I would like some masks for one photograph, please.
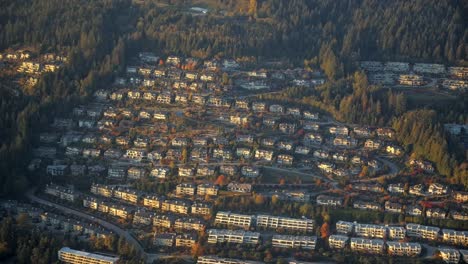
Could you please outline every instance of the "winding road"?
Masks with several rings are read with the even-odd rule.
[[[26,194],[27,198],[36,203],[50,207],[52,207],[63,212],[63,213],[68,214],[74,215],[86,220],[97,223],[103,227],[126,239],[127,243],[133,245],[137,252],[145,259],[146,263],[152,263],[156,260],[161,259],[178,257],[176,258],[187,259],[192,257],[189,255],[180,255],[174,256],[170,254],[161,254],[149,253],[145,252],[142,246],[129,232],[121,228],[116,225],[86,213],[58,204],[40,198],[35,195],[36,188],[31,188]]]

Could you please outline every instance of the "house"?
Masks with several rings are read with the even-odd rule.
[[[338,197],[334,197],[325,195],[318,195],[316,201],[318,205],[333,206],[341,206],[343,203],[343,199]]]
[[[278,155],[277,159],[277,163],[283,165],[292,165],[293,163],[293,156],[291,155],[281,154],[279,155]]]
[[[312,112],[308,111],[304,111],[303,115],[305,119],[312,120],[318,120],[319,118],[319,114],[317,113]]]
[[[394,138],[395,134],[395,131],[391,128],[379,128],[376,130],[378,137],[387,138]]]
[[[354,127],[353,130],[354,134],[359,137],[369,137],[371,136],[371,132],[370,128],[366,127]]]
[[[104,153],[104,158],[111,159],[119,159],[122,155],[122,151],[118,150],[120,149],[108,148]]]
[[[347,162],[348,160],[348,156],[344,153],[340,153],[336,152],[338,153],[333,153],[332,158],[333,160],[343,162]]]
[[[222,174],[229,176],[233,176],[233,175],[237,174],[238,170],[238,167],[234,165],[221,165],[219,169],[219,173]]]
[[[278,127],[279,131],[285,134],[286,134],[290,135],[295,133],[296,131],[297,125],[293,123],[280,123]]]
[[[353,208],[365,210],[375,210],[377,211],[382,209],[382,206],[378,203],[374,202],[362,201],[358,200],[353,203]]]
[[[405,191],[405,184],[401,183],[397,183],[395,184],[389,184],[387,188],[387,190],[391,193],[403,194]]]
[[[333,145],[339,147],[344,147],[348,148],[351,147],[355,147],[357,144],[357,140],[348,136],[336,136],[333,141]]]
[[[395,145],[387,145],[385,148],[386,153],[392,155],[399,156],[403,154],[404,152],[403,148],[400,147]]]
[[[136,161],[140,161],[144,158],[146,158],[147,154],[146,149],[140,148],[131,148],[126,151],[125,157],[129,159],[135,160]]]
[[[183,147],[188,145],[189,143],[189,138],[183,137],[174,137],[176,138],[172,139],[171,144],[172,146],[177,147]]]
[[[233,157],[233,153],[231,150],[218,148],[213,150],[213,158],[223,160],[231,160],[235,157]]]
[[[294,142],[289,140],[280,140],[276,145],[277,149],[280,150],[290,151],[292,150],[294,146]]]
[[[303,146],[297,146],[295,149],[294,153],[297,154],[304,155],[308,155],[310,152],[310,148]]]
[[[403,205],[401,205],[401,204],[388,201],[386,201],[385,204],[385,210],[386,212],[397,213],[402,213],[403,211]]]
[[[273,235],[272,240],[272,246],[274,247],[287,248],[295,248],[313,250],[315,249],[317,240],[317,237],[313,236],[301,236],[281,235]]]
[[[426,211],[426,217],[431,218],[442,219],[446,219],[447,217],[447,212],[444,210],[440,208],[427,208]]]
[[[433,195],[444,195],[448,193],[448,187],[438,183],[431,183],[427,191],[428,194]]]
[[[187,166],[183,166],[185,167],[179,167],[178,172],[178,176],[181,177],[194,177],[195,175],[195,169],[193,167]]]
[[[250,193],[252,190],[252,185],[250,184],[236,183],[232,182],[227,185],[227,190],[233,192]]]
[[[461,202],[467,202],[468,200],[468,192],[454,191],[452,194],[453,197],[456,201]]]
[[[299,108],[291,107],[292,108],[287,108],[286,110],[286,114],[289,115],[294,116],[292,117],[300,118],[302,115],[301,110]]]
[[[147,154],[147,157],[149,161],[154,161],[152,162],[158,161],[164,158],[162,153],[156,150],[154,151],[153,151]]]
[[[310,146],[314,144],[321,144],[323,141],[323,136],[318,133],[307,133],[304,135],[303,144],[306,146]]]
[[[335,135],[337,135],[348,136],[349,132],[349,129],[347,127],[343,126],[337,126],[339,127],[334,126],[329,128],[329,133]]]
[[[108,169],[108,178],[119,179],[123,179],[126,175],[127,170],[125,167],[113,166]]]
[[[320,129],[320,125],[314,122],[308,121],[304,121],[302,122],[303,128],[304,130],[311,131],[318,131]]]
[[[196,171],[196,175],[199,176],[206,177],[215,175],[215,167],[209,166],[198,166],[198,167]]]
[[[418,185],[410,186],[409,190],[409,194],[414,195],[423,196],[425,195],[424,186],[425,185],[420,184],[416,184]]]
[[[241,99],[237,99],[236,101],[235,99],[235,104],[234,104],[236,109],[244,110],[248,110],[250,109],[249,104],[250,103],[246,100]]]
[[[245,135],[237,135],[236,137],[236,141],[239,143],[245,143],[250,144],[254,142],[254,136],[249,134]]]
[[[165,167],[159,167],[151,170],[150,175],[152,177],[158,178],[161,179],[166,179],[170,171],[170,169]]]
[[[435,169],[432,164],[428,161],[421,160],[417,160],[411,159],[409,162],[410,165],[421,169],[425,171],[426,172],[430,173],[434,173]]]
[[[364,144],[364,148],[370,150],[379,150],[382,146],[383,145],[382,141],[379,140],[367,139]]]
[[[265,112],[267,111],[267,107],[266,103],[262,102],[253,102],[252,105],[252,110],[255,112]]]
[[[269,106],[269,112],[273,113],[282,114],[284,111],[284,107],[282,105],[276,104],[274,104]]]
[[[241,169],[241,175],[250,178],[255,178],[259,176],[260,176],[260,168],[253,166],[243,166]]]
[[[320,149],[315,151],[314,150],[313,157],[320,159],[328,159],[330,155],[327,151],[321,150]]]
[[[55,176],[62,176],[68,173],[68,165],[48,165],[46,168],[46,172],[48,175]]]
[[[269,150],[259,149],[257,149],[254,156],[256,160],[272,161],[274,152]]]
[[[421,206],[417,205],[411,205],[406,207],[406,214],[413,216],[421,216],[423,212],[423,208]]]
[[[326,173],[332,173],[335,168],[335,165],[331,163],[325,162],[322,162],[318,163],[317,167],[321,170]]]

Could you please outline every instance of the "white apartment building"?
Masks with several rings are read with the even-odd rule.
[[[355,232],[356,236],[364,237],[377,238],[384,238],[386,235],[387,228],[384,226],[369,224],[364,224],[356,223],[355,226]]]
[[[363,252],[370,253],[376,253],[378,254],[383,253],[384,243],[384,241],[380,239],[373,239],[355,238],[351,238],[351,242],[350,243],[352,252],[353,251]]]
[[[420,244],[419,243],[415,243],[395,242],[390,241],[385,244],[387,244],[388,252],[389,255],[402,256],[417,256],[421,254],[422,248]]]
[[[439,236],[439,234],[440,228],[437,227],[427,226],[416,224],[415,224],[410,223],[406,225],[407,235],[409,237],[424,238],[422,239],[436,240]]]
[[[301,236],[281,235],[274,235],[272,239],[272,246],[274,247],[287,248],[293,248],[310,249],[314,250],[316,246],[317,237],[313,236]]]
[[[465,246],[465,247],[468,246],[468,231],[459,231],[451,229],[442,229],[442,237],[443,241],[449,243],[453,244],[457,244]]]
[[[197,264],[261,264],[264,262],[252,261],[242,260],[227,258],[223,258],[216,256],[199,256],[197,260]]]
[[[250,228],[253,222],[254,216],[250,215],[234,214],[236,213],[226,212],[221,211],[216,214],[215,223],[216,224],[246,228],[246,229]]]
[[[352,233],[354,229],[354,223],[350,222],[342,221],[341,220],[336,223],[336,229],[337,233],[342,234],[348,235]]]
[[[282,229],[295,230],[305,232],[313,232],[314,228],[314,220],[309,219],[305,218],[298,218],[300,219],[286,217],[267,215],[257,215],[256,219],[256,223],[257,227],[269,228],[274,229]]]
[[[242,244],[258,244],[260,239],[260,233],[240,230],[215,229],[208,229],[208,243],[212,244],[219,243],[225,243],[223,242]]]
[[[62,247],[58,252],[58,258],[61,262],[65,263],[78,264],[116,264],[120,258],[117,257],[111,257],[99,254],[96,254],[83,251],[74,250],[67,247]]]
[[[388,238],[392,240],[397,240],[404,239],[406,236],[406,230],[404,227],[396,226],[389,226],[387,227],[388,231]]]
[[[345,248],[345,247],[349,241],[349,237],[348,236],[340,235],[331,235],[328,240],[330,248],[335,249],[341,249]]]

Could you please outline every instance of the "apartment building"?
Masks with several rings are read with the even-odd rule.
[[[88,252],[75,250],[67,247],[62,247],[58,252],[58,258],[61,262],[65,263],[78,264],[82,263],[85,264],[115,264],[119,261],[119,257],[112,257],[99,254],[91,253]]]
[[[191,183],[181,183],[176,186],[176,195],[181,196],[185,196],[185,195],[189,196],[193,196],[195,195],[197,186],[195,184]]]
[[[173,247],[176,235],[175,233],[163,233],[159,234],[155,233],[154,240],[153,244],[157,246],[168,247]]]
[[[180,214],[188,214],[188,213],[190,209],[190,204],[187,202],[182,201],[178,200],[164,200],[161,205],[161,210],[166,211],[168,211]]]
[[[349,242],[349,238],[348,236],[338,235],[330,235],[328,241],[330,248],[335,249],[344,249]]]
[[[226,243],[247,244],[258,244],[260,241],[260,233],[240,230],[215,229],[208,229],[208,243],[213,244],[217,243],[221,243],[228,242]]]
[[[368,253],[379,254],[383,253],[384,245],[384,241],[380,239],[373,239],[355,238],[351,238],[350,244],[351,248],[352,251]]]
[[[450,248],[439,248],[441,259],[446,263],[453,264],[451,263],[456,264],[460,262],[460,258],[461,258],[459,250]]]
[[[406,230],[404,227],[396,226],[389,226],[387,227],[388,233],[388,238],[392,240],[400,240],[405,238],[406,236]]]
[[[253,222],[254,216],[250,215],[234,214],[236,213],[226,212],[221,211],[216,214],[215,223],[216,224],[224,225],[229,226],[241,227],[247,229],[251,227]]]
[[[256,219],[256,223],[257,227],[260,227],[272,229],[283,229],[299,231],[304,232],[313,232],[314,228],[314,220],[309,219],[305,218],[293,218],[277,216],[267,215],[257,215]]]
[[[199,219],[195,218],[178,218],[180,219],[176,219],[174,223],[174,229],[183,230],[190,230],[201,231],[205,229],[206,227],[206,223],[203,221]]]
[[[223,258],[216,256],[199,256],[197,260],[197,264],[261,264],[264,262],[253,261],[243,260],[227,258]]]
[[[337,233],[342,234],[348,235],[352,233],[354,229],[354,223],[350,222],[342,221],[341,220],[336,223],[336,229]]]
[[[155,215],[153,218],[153,225],[154,227],[169,228],[167,229],[172,228],[175,222],[174,217],[173,217],[169,215]]]
[[[456,244],[461,245],[467,247],[468,245],[468,231],[459,231],[451,229],[442,229],[442,237],[443,241],[452,244]]]
[[[418,256],[421,254],[422,248],[420,244],[418,243],[395,242],[393,242],[389,241],[387,242],[386,242],[388,253],[389,255],[398,256]]]
[[[324,195],[320,195],[318,196],[316,201],[318,205],[335,206],[341,206],[343,201],[343,199],[339,197],[335,197]]]
[[[141,194],[138,192],[134,190],[132,190],[128,188],[123,187],[119,187],[114,190],[113,198],[119,199],[125,201],[129,203],[136,204],[140,201]]]
[[[184,247],[191,248],[197,241],[197,235],[195,234],[177,234],[175,238],[175,246],[178,247]]]
[[[202,196],[208,195],[213,196],[217,196],[218,194],[219,188],[217,185],[209,184],[211,183],[206,183],[204,184],[199,184],[197,187],[197,195]]]
[[[113,196],[114,188],[114,187],[106,185],[98,184],[93,183],[90,189],[91,193],[109,198]]]
[[[149,207],[155,209],[160,209],[161,207],[162,202],[164,199],[160,197],[156,196],[149,195],[145,195],[144,197],[143,195],[143,205],[147,207]]]
[[[79,196],[79,194],[72,188],[65,187],[61,186],[51,183],[52,184],[47,184],[44,191],[45,193],[56,197],[62,200],[67,200],[65,201],[73,202],[77,200]]]
[[[355,223],[354,227],[356,236],[374,238],[383,238],[386,236],[387,228],[384,226],[369,224],[365,224]]]
[[[274,235],[272,239],[272,246],[274,247],[287,248],[292,248],[309,249],[314,250],[316,246],[317,238],[318,237],[312,236],[302,236],[280,235]]]
[[[212,211],[212,207],[211,205],[207,203],[196,202],[192,204],[191,208],[191,212],[192,214],[201,215],[210,215]]]
[[[423,238],[421,239],[436,240],[439,236],[440,228],[437,227],[427,226],[416,224],[410,223],[406,225],[406,232],[408,237]]]

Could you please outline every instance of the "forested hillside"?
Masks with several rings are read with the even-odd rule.
[[[183,14],[172,9],[158,9],[151,3],[142,6],[142,17],[139,21],[137,29],[140,38],[148,40],[147,47],[158,51],[163,49],[169,52],[208,56],[219,54],[235,55],[274,56],[280,55],[284,57],[299,58],[311,58],[317,56],[321,48],[330,47],[334,54],[346,61],[353,59],[410,59],[416,61],[460,62],[466,60],[468,35],[467,22],[463,19],[466,1],[386,1],[370,0],[356,1],[272,0],[239,1],[235,0],[219,0],[220,7],[231,7],[235,12],[247,17],[228,17],[211,16],[194,18],[187,14]]]
[[[69,59],[68,65],[60,71],[42,76],[35,88],[32,96],[16,97],[2,87],[0,99],[2,140],[0,140],[0,178],[1,194],[17,194],[28,185],[28,180],[25,176],[25,169],[30,151],[32,137],[40,126],[51,121],[56,114],[72,106],[79,101],[85,99],[100,82],[112,73],[123,60],[124,56],[124,46],[123,41],[118,39],[120,27],[115,26],[117,22],[122,20],[128,23],[125,10],[129,10],[129,1],[90,1],[77,0],[67,1],[66,5],[61,1],[42,1],[38,0],[8,1],[1,0],[0,5],[5,8],[0,9],[0,47],[4,49],[15,46],[53,51],[65,52]]]

